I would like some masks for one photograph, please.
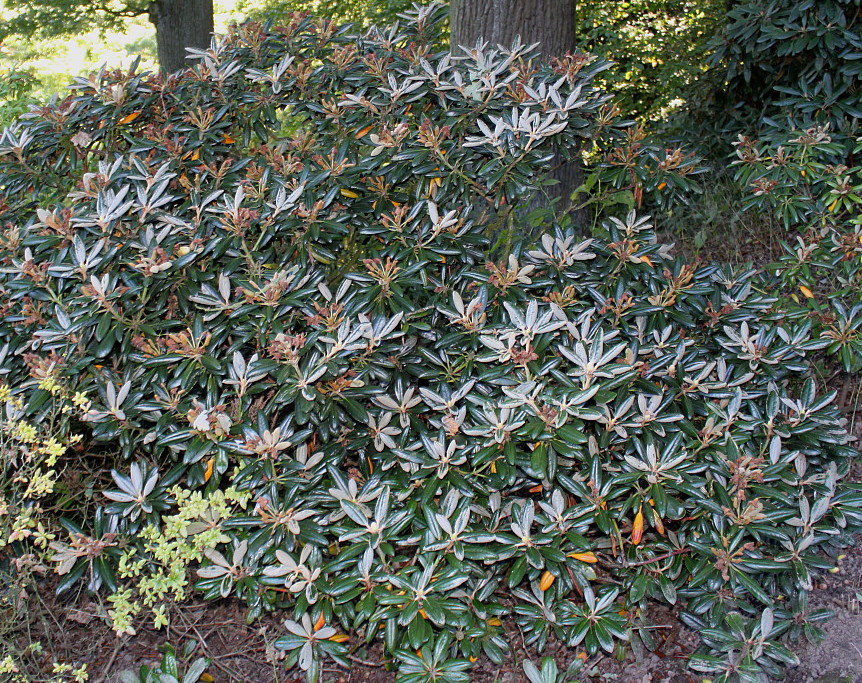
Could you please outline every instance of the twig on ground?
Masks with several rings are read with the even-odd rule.
[[[203,650],[206,655],[211,661],[213,665],[224,673],[236,680],[243,680],[243,676],[234,670],[219,662],[217,658],[211,652],[205,640],[195,624],[188,621],[183,614],[181,610],[177,610],[177,613],[184,622],[197,636]]]
[[[121,649],[126,643],[127,638],[118,638],[117,643],[112,653],[104,667],[102,675],[93,682],[95,683],[106,683],[109,679],[110,671]]]
[[[372,662],[361,658],[355,655],[349,654],[345,657],[351,661],[367,667],[380,668],[384,667],[384,663],[380,662]]]
[[[264,651],[260,648],[250,648],[252,649],[241,650],[212,656],[212,659],[222,659],[237,658],[239,657],[247,659],[251,661],[256,661],[250,654]]]

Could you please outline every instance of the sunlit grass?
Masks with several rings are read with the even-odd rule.
[[[29,41],[21,39],[10,40],[0,45],[0,76],[14,70],[29,72],[36,79],[31,96],[40,101],[48,99],[51,95],[62,92],[75,76],[88,74],[105,64],[113,68],[129,68],[136,58],[140,58],[141,69],[152,69],[156,67],[156,51],[155,28],[145,17],[127,20],[123,31],[91,32],[71,38]],[[240,0],[215,0],[215,32],[223,32],[231,21],[241,18]],[[4,9],[2,0],[0,0],[0,21],[2,21]]]

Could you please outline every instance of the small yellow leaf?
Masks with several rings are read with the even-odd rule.
[[[345,197],[352,198],[357,198],[360,196],[356,192],[345,188],[341,188],[340,191],[341,195]]]
[[[802,284],[799,288],[802,294],[807,298],[814,298],[814,296],[811,290]]]
[[[442,185],[442,178],[434,177],[429,180],[428,197],[435,197],[437,189]]]
[[[658,185],[657,189],[659,190],[663,190],[667,185],[667,183],[666,182],[662,182]]]
[[[215,459],[211,458],[207,460],[206,469],[204,477],[206,482],[208,482],[212,476],[214,468]]]
[[[654,508],[652,511],[654,526],[656,530],[659,534],[664,535],[665,529],[663,521],[657,511]]]
[[[363,137],[370,132],[373,128],[373,126],[368,126],[364,128],[363,128],[356,133],[355,136],[356,139],[359,139]]]
[[[838,200],[836,198],[828,208],[829,212],[834,212],[836,209],[838,204]]]
[[[203,683],[214,683],[214,679],[215,680],[211,674],[205,672],[205,673],[201,674],[199,678],[199,682],[200,681]]]
[[[486,623],[491,626],[501,626],[502,624],[501,620],[500,619],[496,617],[492,617],[487,620]]]
[[[549,571],[545,571],[542,576],[540,582],[540,588],[542,591],[546,591],[552,586],[554,582],[556,577]]]
[[[314,625],[314,631],[317,631],[321,629],[325,624],[325,619],[322,613],[317,620]]]
[[[129,114],[121,118],[118,122],[118,124],[125,124],[129,123],[133,121],[141,115],[141,111],[137,111]]]
[[[345,634],[335,634],[328,639],[334,642],[340,643],[345,642],[349,640],[349,636]]]
[[[644,525],[644,516],[640,508],[635,517],[631,535],[631,541],[634,545],[638,545],[641,541],[643,535]]]
[[[226,144],[232,144],[236,142],[235,139],[230,136],[224,133],[223,138],[223,142]]]
[[[597,563],[598,560],[594,553],[590,552],[584,553],[571,553],[566,556],[576,560],[587,563],[592,564]]]

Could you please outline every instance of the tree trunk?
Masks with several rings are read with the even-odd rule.
[[[574,49],[576,36],[575,19],[576,0],[451,0],[450,14],[451,42],[453,51],[462,46],[471,49],[479,38],[489,42],[493,47],[500,43],[508,48],[519,34],[523,42],[529,44],[540,41],[539,49],[545,57],[560,56]]]
[[[150,20],[156,27],[157,49],[161,70],[170,73],[186,67],[186,47],[205,49],[210,46],[213,29],[213,0],[156,0],[150,4],[149,14]]]
[[[479,39],[489,42],[492,48],[498,44],[509,47],[518,35],[525,44],[540,43],[539,49],[544,60],[576,50],[576,0],[450,0],[451,50],[458,53],[461,47],[471,49]],[[558,152],[554,161],[555,167],[550,175],[559,183],[548,188],[548,194],[552,197],[560,197],[565,208],[569,206],[571,193],[583,183],[583,170],[578,158],[568,161]],[[586,224],[588,217],[579,212],[575,217],[577,224]]]

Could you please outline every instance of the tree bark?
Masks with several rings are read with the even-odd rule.
[[[518,35],[525,44],[540,43],[538,48],[544,60],[576,50],[576,0],[451,0],[450,11],[451,51],[458,52],[463,48],[471,49],[479,39],[489,42],[492,48],[499,44],[509,48]],[[564,207],[569,207],[571,194],[583,183],[583,169],[578,159],[566,160],[562,154],[557,153],[554,161],[555,167],[550,176],[559,182],[547,189],[550,197],[560,197]],[[577,223],[584,224],[589,218],[578,211],[575,217]]]
[[[150,21],[156,26],[157,50],[161,71],[173,72],[186,67],[186,47],[205,49],[210,46],[213,29],[213,0],[156,0],[150,4],[149,13]]]
[[[450,13],[451,41],[453,52],[462,46],[471,49],[479,38],[489,42],[493,48],[499,43],[508,48],[519,34],[523,42],[529,44],[540,41],[539,49],[545,57],[559,56],[575,49],[576,31],[575,13],[576,5],[575,0],[451,0]]]

